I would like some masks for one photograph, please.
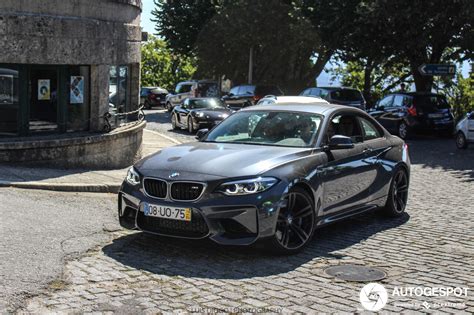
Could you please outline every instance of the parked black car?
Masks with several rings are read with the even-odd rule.
[[[206,127],[210,128],[219,123],[230,115],[232,112],[219,98],[188,98],[180,105],[175,106],[171,115],[171,121],[173,129],[186,128],[190,133],[194,133],[199,129]]]
[[[344,106],[317,103],[304,104],[266,105],[248,107],[233,114],[205,135],[204,129],[198,132],[201,141],[166,148],[141,160],[130,169],[118,195],[118,208],[120,223],[125,228],[142,230],[148,233],[196,239],[208,237],[219,244],[247,245],[258,241],[267,242],[266,248],[286,253],[295,253],[307,245],[316,228],[363,212],[380,208],[389,216],[401,216],[405,210],[408,195],[410,164],[406,145],[400,138],[392,136],[370,116],[361,110]]]
[[[451,136],[454,131],[454,117],[448,103],[443,95],[427,93],[403,93],[398,93],[390,94],[378,101],[373,109],[369,110],[370,115],[379,121],[389,131],[398,135],[403,139],[409,138],[413,133],[421,131],[431,133],[435,132],[442,135]]]
[[[351,88],[343,87],[313,87],[307,89],[300,93],[300,96],[318,97],[323,99],[333,104],[343,105],[355,107],[364,110],[366,109],[366,102],[362,94],[359,90]]]
[[[284,94],[279,87],[272,85],[241,85],[233,87],[227,95],[223,97],[224,102],[230,107],[234,109],[239,109],[250,106],[254,105],[262,98],[268,95],[280,96]]]
[[[166,101],[166,96],[168,95],[168,91],[166,89],[158,87],[142,87],[140,93],[140,105],[145,107],[146,109],[150,109],[155,106],[164,106]]]

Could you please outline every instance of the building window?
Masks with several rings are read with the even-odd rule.
[[[130,110],[129,92],[129,66],[110,66],[109,89],[109,101],[115,108],[118,113],[126,112]]]
[[[18,132],[18,123],[19,101],[19,73],[17,69],[13,67],[4,66],[0,65],[0,135],[16,135]]]
[[[67,99],[68,97],[67,112],[67,132],[76,131],[84,131],[89,129],[90,115],[90,98],[89,85],[90,71],[88,66],[75,66],[69,68],[68,83],[69,89]]]

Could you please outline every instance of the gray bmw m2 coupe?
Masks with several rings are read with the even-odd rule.
[[[379,209],[389,216],[400,216],[406,210],[409,182],[410,162],[406,144],[399,138],[391,135],[375,120],[359,109],[314,101],[314,104],[267,105],[249,107],[233,114],[209,132],[202,130],[198,133],[199,141],[167,148],[143,159],[130,168],[120,190],[118,201],[119,219],[123,227],[161,235],[193,239],[208,238],[220,244],[247,245],[258,241],[276,251],[289,254],[297,252],[307,245],[316,229],[330,223],[370,210]]]

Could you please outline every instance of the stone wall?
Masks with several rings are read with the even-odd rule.
[[[52,139],[33,139],[24,141],[10,142],[4,142],[0,143],[0,161],[17,165],[50,167],[98,169],[112,169],[123,168],[131,165],[141,157],[141,149],[143,130],[145,126],[145,122],[130,127],[118,129],[111,133],[107,134],[101,134],[79,137]]]
[[[135,5],[137,1],[127,0],[40,0],[1,0],[0,5],[0,42],[2,42],[2,54],[0,62],[5,63],[50,64],[88,65],[93,64],[128,64],[140,62],[140,51],[141,35],[140,20],[141,8]],[[124,4],[123,2],[134,4]]]

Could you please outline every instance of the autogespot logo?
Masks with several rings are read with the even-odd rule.
[[[386,304],[388,299],[388,295],[386,289],[382,285],[375,283],[369,283],[362,288],[360,292],[360,300],[361,304],[366,310],[373,311],[378,311],[383,308]]]

